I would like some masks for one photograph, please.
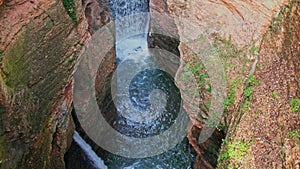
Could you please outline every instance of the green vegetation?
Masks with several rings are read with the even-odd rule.
[[[188,71],[189,69],[197,79],[198,81],[198,86],[196,87],[201,88],[205,86],[206,79],[209,77],[208,75],[205,71],[205,68],[203,64],[199,61],[195,63],[190,62],[188,63],[187,64]]]
[[[259,81],[252,75],[250,76],[249,77],[247,82],[249,82],[244,85],[247,85],[248,83],[248,88],[247,86],[243,93],[245,98],[245,100],[243,104],[241,109],[243,110],[241,111],[246,111],[251,109],[249,108],[251,104],[252,104],[251,99],[253,99],[253,94],[252,96],[253,90],[253,88],[251,87],[258,85],[259,83]]]
[[[280,95],[279,92],[275,91],[273,91],[272,94],[272,98],[277,99],[281,96]]]
[[[226,144],[226,148],[224,153],[220,154],[220,158],[221,162],[220,161],[219,167],[224,166],[226,161],[230,160],[233,164],[234,162],[234,166],[229,166],[226,168],[230,169],[237,168],[239,167],[239,163],[245,160],[245,156],[248,152],[250,149],[250,145],[251,141],[248,142],[234,141],[230,143],[229,141],[225,140],[222,141]]]
[[[254,75],[251,75],[248,79],[249,84],[250,86],[254,86],[259,84],[259,81],[256,79],[255,79]]]
[[[222,37],[218,35],[219,36],[215,36],[214,41],[214,42],[213,46],[217,53],[219,57],[227,58],[230,57],[236,57],[240,55],[243,51],[242,49],[239,49],[233,45],[232,41],[230,36],[229,39],[222,38]]]
[[[294,112],[298,111],[300,106],[300,98],[292,98],[291,100],[290,98],[290,103],[291,111]]]
[[[226,125],[227,124],[223,123],[220,122],[216,127],[216,128],[218,131],[222,131],[226,126]]]
[[[65,65],[68,66],[72,65],[72,64],[76,59],[77,58],[73,55],[72,55],[68,57],[65,62]]]
[[[249,87],[245,89],[244,92],[244,96],[248,98],[252,98],[253,97],[252,94],[252,87]]]
[[[258,62],[257,67],[258,69],[262,70],[263,69],[263,65],[259,63]]]
[[[78,22],[76,14],[76,9],[75,5],[74,0],[63,0],[63,4],[66,10],[66,11],[74,23],[77,24]]]
[[[3,73],[5,74],[6,78],[5,77],[5,82],[7,86],[13,88],[13,87],[24,83],[28,77],[26,73],[24,73],[25,71],[26,64],[24,64],[26,59],[25,60],[24,54],[26,53],[26,49],[25,34],[24,34],[15,39],[15,47],[12,47],[14,48],[8,50],[6,54],[5,65],[5,69],[3,69]]]
[[[235,103],[236,91],[235,91],[238,84],[239,84],[240,80],[238,79],[239,78],[235,79],[233,83],[231,85],[228,93],[226,98],[225,99],[225,108],[227,111],[229,107]]]
[[[252,55],[258,52],[259,52],[259,48],[258,47],[254,45],[254,47],[253,45],[250,49],[250,54],[252,54]]]
[[[251,107],[252,102],[247,99],[246,99],[242,106],[242,111],[245,111],[250,110],[250,105]]]
[[[289,134],[292,139],[298,139],[298,143],[300,146],[300,132],[296,132],[298,131],[295,129],[291,131],[290,132]]]

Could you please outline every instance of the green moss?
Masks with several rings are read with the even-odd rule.
[[[7,77],[5,79],[6,86],[13,87],[25,82],[27,77],[26,78],[25,66],[24,61],[25,63],[24,55],[26,50],[24,38],[23,36],[19,36],[16,40],[14,45],[12,49],[7,52],[6,57],[5,69],[4,70],[6,73]]]
[[[64,5],[66,11],[72,20],[75,24],[78,24],[78,22],[76,14],[76,7],[74,1],[75,0],[61,0],[63,1],[63,5]]]

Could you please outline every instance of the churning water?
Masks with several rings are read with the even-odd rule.
[[[111,127],[120,133],[128,137],[143,138],[158,135],[167,130],[176,122],[179,112],[182,107],[182,103],[179,89],[175,85],[174,78],[155,62],[148,49],[147,37],[150,19],[149,10],[149,0],[110,0],[110,6],[115,20],[116,54],[117,67],[112,79],[112,88],[110,98],[107,98],[102,104],[102,114]],[[74,140],[85,153],[84,158],[89,158],[88,162],[92,164],[93,168],[124,169],[190,169],[195,158],[186,138],[171,149],[161,154],[144,158],[134,158],[122,157],[101,149],[97,149],[97,154],[103,161],[106,166],[103,166],[102,161],[95,157],[93,151],[80,137],[77,133],[75,133]],[[155,145],[156,149],[167,147],[167,145]]]
[[[174,78],[158,66],[152,58],[148,50],[147,37],[150,19],[149,12],[149,0],[110,0],[110,6],[115,19],[116,39],[116,51],[117,69],[113,79],[115,78],[116,88],[112,93],[112,98],[115,102],[105,102],[109,105],[104,105],[109,109],[117,109],[112,113],[104,113],[106,119],[114,129],[123,134],[130,137],[143,138],[160,134],[169,128],[175,121],[181,107],[181,101],[180,92],[174,82]],[[186,169],[191,167],[194,157],[191,152],[187,139],[183,141],[170,150],[162,154],[145,158],[138,158],[132,159],[115,155],[106,151],[99,154],[109,168],[118,169],[138,169],[142,168],[147,169]],[[155,145],[158,147],[163,147],[167,145]]]

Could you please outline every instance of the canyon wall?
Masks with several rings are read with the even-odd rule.
[[[228,157],[219,156],[219,168],[224,168],[228,166],[244,168],[294,168],[299,167],[299,145],[296,138],[291,136],[291,131],[300,132],[299,125],[299,110],[291,111],[291,99],[300,97],[299,28],[300,19],[299,4],[296,0],[260,1],[243,1],[239,0],[229,1],[161,0],[150,0],[151,13],[158,12],[173,16],[173,21],[165,25],[163,20],[150,26],[150,31],[158,26],[162,29],[178,35],[178,39],[164,36],[149,35],[149,46],[165,49],[175,54],[180,52],[181,58],[187,62],[191,61],[187,44],[178,43],[192,35],[200,36],[204,35],[215,48],[222,61],[226,73],[227,93],[228,105],[225,105],[225,113],[222,119],[220,132],[214,132],[217,139],[222,131],[227,134],[220,153]],[[72,92],[73,84],[72,73],[86,39],[98,29],[111,20],[108,4],[108,0],[97,1],[93,0],[79,1],[39,0],[20,0],[12,1],[0,0],[0,134],[0,168],[64,168],[63,156],[71,141],[74,128],[74,124],[70,114],[72,99]],[[197,119],[199,112],[187,111],[193,119],[194,128],[189,135],[189,140],[198,154],[194,168],[213,168],[209,160],[202,154],[208,147],[209,142],[198,144],[197,139],[202,126]],[[242,156],[243,161],[233,155],[227,154],[229,145],[236,145],[247,144],[246,156]],[[186,25],[179,22],[178,18],[183,18],[188,21]],[[113,58],[104,63],[113,64]],[[189,30],[191,24],[198,29]],[[103,70],[110,69],[104,66]],[[213,152],[215,156],[219,152]]]
[[[238,0],[230,1],[223,0],[219,1],[169,0],[151,0],[150,5],[153,11],[157,11],[171,15],[175,22],[181,42],[179,46],[180,55],[184,62],[198,62],[190,57],[192,49],[199,44],[193,42],[188,44],[183,43],[196,37],[206,37],[221,60],[225,71],[227,91],[224,114],[214,135],[218,135],[219,131],[226,133],[220,153],[214,151],[214,155],[219,155],[218,167],[247,168],[292,168],[299,167],[299,163],[296,159],[299,155],[299,146],[296,139],[290,136],[292,131],[299,131],[299,111],[292,112],[291,100],[299,98],[299,31],[299,1],[280,0],[276,1],[242,1]],[[188,136],[198,155],[194,168],[212,168],[212,162],[204,155],[207,150],[207,145],[214,141],[210,139],[202,144],[196,143],[203,124],[202,122],[204,112],[197,112],[189,107],[185,107],[193,122],[194,126]],[[236,157],[236,153],[246,153],[246,156]],[[242,150],[240,145],[245,145],[248,150]]]
[[[15,1],[1,1],[0,12],[0,37],[1,61],[0,94],[1,98],[0,113],[0,168],[64,168],[64,154],[72,138],[74,127],[70,112],[72,101],[72,90],[73,86],[72,73],[79,54],[86,40],[89,36],[87,30],[88,26],[83,13],[81,1],[40,0],[32,0],[28,1],[20,0]]]

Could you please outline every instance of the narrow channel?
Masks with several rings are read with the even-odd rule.
[[[175,121],[181,107],[181,99],[179,90],[176,86],[172,76],[159,68],[153,60],[148,50],[148,43],[147,41],[150,18],[149,11],[149,0],[133,0],[129,1],[123,0],[110,0],[110,6],[115,20],[116,40],[116,62],[117,68],[115,72],[116,86],[116,91],[109,91],[108,97],[99,105],[102,113],[108,123],[117,131],[129,137],[144,138],[151,136],[157,135],[167,130]],[[131,158],[119,156],[98,147],[85,134],[84,141],[76,131],[73,142],[70,149],[67,153],[65,160],[67,169],[86,168],[131,169],[191,169],[195,158],[194,152],[186,138],[181,142],[171,149],[161,154],[144,158]],[[167,145],[156,145],[156,148],[164,147]],[[83,131],[78,132],[84,135]],[[95,157],[96,153],[99,158]],[[77,157],[73,156],[77,153]]]

